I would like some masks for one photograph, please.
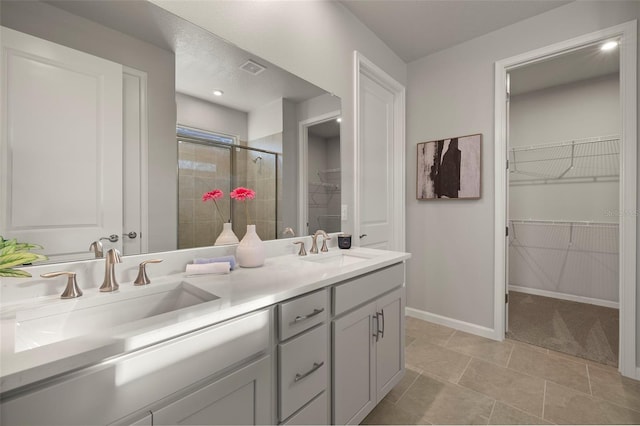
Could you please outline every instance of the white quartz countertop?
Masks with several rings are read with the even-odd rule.
[[[324,287],[404,261],[411,256],[407,253],[360,248],[354,248],[347,250],[332,250],[328,253],[313,254],[303,257],[291,254],[267,258],[264,266],[257,268],[237,268],[229,274],[217,275],[188,276],[184,273],[152,278],[152,284],[135,288],[131,282],[121,282],[118,294],[98,293],[93,288],[78,299],[63,300],[56,296],[48,296],[32,300],[3,302],[0,308],[0,392],[6,392],[76,369],[97,364],[113,357],[132,352],[183,334],[233,318]],[[144,297],[165,287],[178,284],[195,290],[212,300],[164,313],[100,329],[100,324],[91,324],[92,332],[34,347],[21,346],[18,341],[18,330],[25,311],[44,310],[73,312],[74,304],[98,304],[110,297],[117,298]],[[355,262],[341,266],[334,262],[314,262],[345,254],[360,258]]]

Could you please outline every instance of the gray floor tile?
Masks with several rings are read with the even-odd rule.
[[[544,380],[512,370],[497,366],[497,365],[476,359],[472,359],[460,380],[459,384],[484,394],[534,415],[540,417],[542,412],[544,389]]]
[[[544,411],[544,419],[559,424],[640,424],[640,413],[598,398],[595,398],[564,386],[556,384],[552,382],[547,382]]]
[[[521,347],[515,347],[509,362],[508,368],[545,379],[550,380],[588,394],[590,393],[586,362],[576,362],[567,358],[538,352]]]
[[[436,424],[487,424],[494,400],[482,394],[430,376],[421,374],[397,403],[395,407],[412,416],[420,418],[421,423],[425,422]]]
[[[437,345],[444,345],[455,331],[450,328],[420,320],[412,317],[406,317],[405,327],[407,339],[412,338],[416,338]]]
[[[405,351],[405,360],[407,365],[452,382],[456,382],[460,377],[471,358],[469,356],[455,352],[440,346],[425,342],[420,339],[416,339]]]
[[[548,424],[552,424],[538,417],[534,416],[516,408],[510,406],[499,401],[497,401],[493,409],[489,422],[490,425],[527,425]]]
[[[640,411],[640,381],[634,380],[621,376],[619,372],[606,368],[602,368],[591,365],[588,367],[591,384],[591,388],[593,396],[602,398],[631,409]]]
[[[459,331],[456,331],[454,335],[449,339],[445,346],[450,349],[503,366],[506,366],[509,357],[513,348],[513,344],[508,341],[501,342]]]
[[[403,410],[397,407],[392,403],[386,400],[383,400],[377,405],[367,417],[363,420],[361,424],[368,425],[415,425],[419,424],[420,418],[410,414]]]

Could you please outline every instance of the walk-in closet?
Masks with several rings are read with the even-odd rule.
[[[618,223],[621,213],[619,209],[620,142],[619,58],[616,48],[606,51],[599,45],[593,45],[510,71],[509,128],[509,175],[508,326],[507,337],[613,366],[618,365],[619,327],[619,238]]]

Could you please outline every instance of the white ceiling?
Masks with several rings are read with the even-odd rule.
[[[346,7],[396,53],[404,62],[410,62],[436,52],[542,13],[570,2],[554,0],[381,0],[340,0]]]
[[[511,95],[516,95],[598,77],[619,72],[619,50],[604,51],[600,50],[601,44],[595,44],[543,61],[521,67],[510,72]]]

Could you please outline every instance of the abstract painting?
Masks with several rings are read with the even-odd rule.
[[[465,136],[420,143],[417,146],[417,200],[442,199],[480,199],[481,153],[481,133]]]

